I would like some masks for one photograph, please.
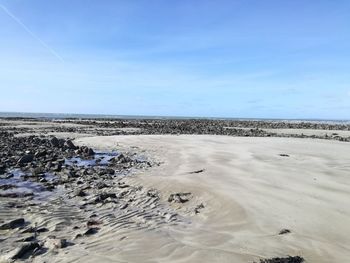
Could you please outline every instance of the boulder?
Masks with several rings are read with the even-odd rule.
[[[74,150],[78,149],[77,148],[73,143],[71,140],[67,140],[64,145],[68,148]]]
[[[13,229],[20,227],[24,225],[25,221],[23,218],[19,218],[14,220],[13,220],[3,224],[0,226],[0,230],[4,230]]]
[[[31,256],[32,255],[41,248],[41,245],[37,242],[25,242],[27,243],[23,243],[20,247],[15,249],[8,254],[7,257],[9,259],[15,260],[20,259],[25,259]]]
[[[32,154],[27,154],[23,155],[18,161],[18,164],[23,164],[32,162],[34,158],[34,155]]]
[[[50,142],[53,147],[59,147],[60,145],[60,144],[59,140],[55,137],[54,137],[52,138],[51,138]]]

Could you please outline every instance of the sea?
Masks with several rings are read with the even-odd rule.
[[[0,112],[0,118],[23,118],[46,119],[50,120],[69,119],[137,119],[145,119],[164,120],[168,119],[173,120],[179,119],[177,120],[195,119],[224,120],[243,121],[247,120],[252,121],[265,121],[288,122],[294,123],[303,122],[325,123],[332,124],[350,124],[350,120],[345,120],[337,119],[339,120],[325,119],[287,119],[265,118],[255,118],[223,117],[207,117],[185,116],[158,116],[136,115],[124,115],[102,114],[87,114],[65,113],[41,113],[19,112]]]

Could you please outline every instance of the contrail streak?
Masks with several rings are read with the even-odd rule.
[[[62,62],[64,62],[64,59],[55,51],[50,47],[42,40],[37,36],[24,24],[13,14],[4,6],[0,4],[0,8],[10,17],[17,23],[35,39],[40,42],[40,44],[44,47],[54,56]]]

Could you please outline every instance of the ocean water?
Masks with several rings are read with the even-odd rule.
[[[40,113],[18,112],[0,112],[0,118],[26,118],[49,119],[178,119],[182,120],[189,119],[199,119],[222,120],[229,120],[246,121],[244,120],[269,121],[298,122],[313,122],[318,123],[341,124],[350,124],[350,120],[337,120],[315,119],[282,119],[260,118],[231,118],[209,117],[197,117],[175,116],[157,116],[135,115],[116,115],[94,114],[85,114],[63,113]]]

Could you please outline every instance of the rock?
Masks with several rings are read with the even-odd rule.
[[[91,156],[95,154],[96,153],[92,150],[94,149],[88,148],[87,155]]]
[[[295,257],[287,256],[289,257],[279,258],[279,257],[268,259],[262,259],[261,258],[260,263],[300,263],[304,262],[304,259],[302,257],[298,256],[293,256]]]
[[[87,227],[91,228],[91,227],[100,225],[102,222],[100,221],[95,220],[91,219],[87,222]]]
[[[130,162],[131,160],[130,158],[125,156],[125,155],[121,153],[122,154],[120,154],[116,157],[111,160],[117,163],[123,164],[124,163]]]
[[[102,182],[98,182],[96,185],[97,190],[98,189],[101,189],[109,187],[106,183]]]
[[[26,243],[23,243],[23,245],[21,247],[16,249],[9,253],[8,258],[13,260],[20,259],[25,259],[31,256],[32,255],[42,247],[38,242],[30,242]]]
[[[0,230],[4,230],[13,229],[23,226],[25,224],[25,220],[23,218],[19,218],[14,220],[13,220],[6,223],[0,226]]]
[[[17,242],[30,242],[35,241],[36,237],[35,235],[32,235],[28,236],[28,237],[17,240]]]
[[[4,165],[0,165],[0,175],[4,174],[6,171],[6,166]]]
[[[279,233],[279,235],[282,235],[287,234],[292,232],[288,229],[282,229]]]
[[[176,194],[171,194],[168,199],[168,202],[180,203],[184,203],[190,200],[191,198],[191,193],[174,193]]]
[[[147,191],[147,196],[154,198],[160,197],[159,196],[159,194],[157,190],[155,189],[151,189]]]
[[[130,186],[124,183],[118,183],[118,187],[122,189],[130,187]]]
[[[59,147],[60,145],[60,144],[59,140],[55,137],[54,137],[52,138],[51,138],[50,142],[53,147]]]
[[[279,154],[279,156],[284,157],[289,157],[289,155],[287,154]]]
[[[46,156],[47,153],[46,150],[38,150],[40,151],[36,151],[34,155],[36,158],[37,158],[41,157]]]
[[[44,246],[52,250],[59,249],[67,247],[67,240],[65,239],[59,239],[54,236],[50,236],[52,237],[47,237],[49,238],[45,241]]]
[[[73,143],[71,140],[67,140],[64,145],[68,148],[73,150],[77,149],[77,148]]]
[[[128,207],[128,203],[123,204],[120,208],[122,210],[126,209]]]
[[[50,230],[44,227],[39,228],[35,227],[30,227],[21,232],[22,233],[42,233],[47,232]]]
[[[102,193],[100,194],[99,194],[95,200],[96,203],[101,202],[108,198],[115,198],[117,197],[115,193]]]
[[[41,167],[37,167],[33,169],[32,170],[32,175],[35,176],[39,176],[43,174],[44,173],[44,169]]]
[[[24,155],[18,160],[18,164],[23,164],[28,163],[33,161],[34,157],[34,155],[30,154],[26,154]]]
[[[200,210],[204,208],[204,206],[202,202],[200,205],[196,206],[196,208],[194,210],[195,214],[201,213],[200,212]]]
[[[78,189],[80,190],[77,190],[76,195],[77,196],[81,197],[85,197],[86,195],[86,194],[82,189]]]
[[[2,193],[1,192],[0,197],[5,198],[12,198],[27,197],[32,196],[35,194],[31,192],[27,192],[25,193]]]
[[[10,184],[6,184],[4,185],[0,185],[0,190],[6,190],[16,188],[18,187],[15,185]]]
[[[99,228],[90,228],[83,234],[86,236],[92,235],[98,233]]]
[[[200,169],[202,170],[198,170],[190,172],[189,174],[196,174],[201,173],[205,171],[205,169]]]

